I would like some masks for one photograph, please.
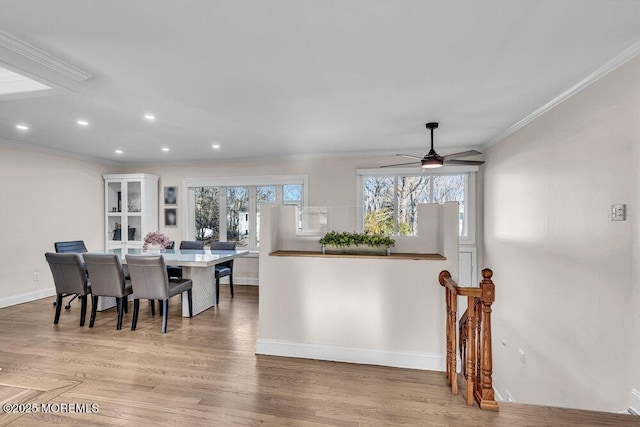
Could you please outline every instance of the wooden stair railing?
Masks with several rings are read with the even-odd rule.
[[[466,401],[467,405],[473,405],[474,398],[481,409],[498,410],[498,405],[495,400],[492,380],[491,306],[495,299],[495,286],[492,280],[493,272],[489,269],[482,269],[482,279],[478,287],[461,287],[456,284],[448,271],[444,270],[439,275],[439,282],[445,289],[446,315],[446,368],[447,378],[453,394],[458,394],[458,377],[456,365],[457,332],[459,332],[460,342],[461,370],[466,383]],[[468,301],[467,309],[460,319],[459,331],[456,331],[458,296],[467,297]]]

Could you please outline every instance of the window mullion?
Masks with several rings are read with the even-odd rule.
[[[249,247],[253,248],[257,246],[257,236],[256,238],[257,230],[256,222],[257,220],[257,206],[256,186],[248,186],[249,206]]]
[[[227,210],[227,188],[223,186],[224,187],[219,187],[219,222],[219,241],[227,241],[227,219],[228,215]]]
[[[398,223],[399,195],[398,191],[399,187],[398,183],[400,178],[398,175],[394,180],[393,199],[393,234],[398,236]]]

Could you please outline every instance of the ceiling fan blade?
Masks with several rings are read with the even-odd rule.
[[[423,158],[421,157],[414,156],[412,155],[400,154],[396,154],[396,156],[411,158],[413,159],[420,160]]]
[[[420,165],[420,162],[411,162],[407,163],[395,164],[389,165],[385,165],[379,167],[381,168],[385,168],[403,166],[413,165],[417,166]]]
[[[459,160],[447,159],[445,156],[444,163],[446,165],[481,165],[485,163],[485,161],[465,160]]]
[[[475,150],[471,150],[467,151],[442,156],[445,160],[448,159],[452,159],[477,155],[483,154]]]

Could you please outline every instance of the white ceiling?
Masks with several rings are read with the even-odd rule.
[[[424,123],[440,121],[435,140],[440,155],[460,149],[483,147],[606,64],[635,54],[640,38],[640,0],[462,0],[458,1],[402,0],[102,0],[0,0],[0,66],[25,74],[55,88],[45,96],[26,95],[0,98],[0,141],[22,143],[120,162],[148,162],[338,154],[425,153],[429,138]],[[62,73],[32,56],[8,47],[7,40],[26,44],[41,55],[93,76],[84,81],[73,73]],[[80,117],[91,123],[83,129],[75,124]],[[154,123],[143,119],[148,111],[158,117]],[[29,131],[15,129],[16,123],[28,123]]]

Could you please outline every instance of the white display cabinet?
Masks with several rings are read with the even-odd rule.
[[[150,174],[104,174],[103,178],[105,182],[105,246],[107,250],[119,248],[125,253],[128,248],[142,248],[144,236],[149,232],[158,230],[158,177]]]

